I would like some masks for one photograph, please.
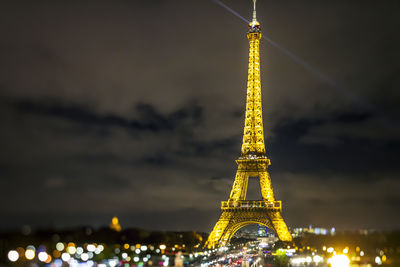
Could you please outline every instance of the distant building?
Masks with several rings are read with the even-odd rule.
[[[119,232],[121,231],[121,227],[119,223],[119,220],[115,215],[112,219],[110,226],[109,226],[111,230],[113,230]]]
[[[312,227],[311,225],[307,228],[294,228],[292,231],[292,233],[293,237],[300,236],[304,233],[309,233],[317,235],[335,235],[336,231],[335,227],[330,229],[318,227]]]

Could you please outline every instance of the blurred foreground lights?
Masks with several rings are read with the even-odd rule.
[[[313,260],[315,263],[319,263],[322,262],[323,258],[321,256],[317,255],[316,254],[313,258]]]
[[[333,247],[329,247],[327,250],[328,253],[332,253],[334,250],[334,248]]]
[[[115,267],[117,265],[117,261],[115,260],[109,260],[109,262],[108,262],[110,267]]]
[[[71,255],[75,254],[77,251],[77,250],[74,246],[71,246],[67,247],[67,252]]]
[[[349,258],[345,255],[344,255],[339,254],[335,255],[327,261],[331,264],[331,267],[349,267],[350,262]]]
[[[146,245],[142,245],[140,249],[143,251],[147,251],[147,246]]]
[[[48,254],[47,253],[42,251],[42,253],[41,251],[38,255],[38,259],[43,262],[46,262],[48,258]]]
[[[15,250],[10,250],[8,253],[8,259],[12,262],[14,262],[18,260],[19,256],[18,252]]]
[[[53,266],[60,267],[62,267],[62,263],[63,264],[61,259],[55,259],[54,264]]]
[[[82,253],[81,256],[81,258],[83,261],[87,261],[89,259],[89,255],[86,253]]]
[[[138,262],[139,261],[139,257],[135,256],[137,257],[134,257],[133,261],[134,259],[134,262]]]
[[[56,249],[59,251],[63,251],[64,249],[64,244],[60,242],[59,241],[56,245]]]
[[[77,255],[78,254],[82,254],[84,251],[82,247],[77,247],[76,250]]]
[[[45,262],[46,263],[50,263],[52,260],[51,254],[50,256],[48,253],[47,258]]]
[[[381,265],[382,265],[382,261],[380,257],[378,256],[376,256],[375,261],[376,264]]]
[[[27,249],[25,252],[25,258],[29,260],[30,260],[34,259],[35,255],[35,251],[32,249]]]
[[[70,258],[70,254],[66,253],[64,253],[61,255],[61,259],[65,262],[68,262],[69,261],[71,257]]]
[[[86,251],[94,252],[96,250],[96,246],[92,244],[88,244],[90,245],[87,245],[86,249],[88,250]]]
[[[166,245],[160,245],[159,247],[161,250],[165,250],[166,249]]]
[[[93,252],[97,249],[96,248],[93,244],[89,244],[88,246],[87,244],[87,251],[92,252]]]

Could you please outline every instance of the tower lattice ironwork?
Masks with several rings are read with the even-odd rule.
[[[266,157],[264,139],[262,113],[262,101],[261,92],[260,69],[259,46],[261,35],[261,30],[260,25],[256,18],[255,0],[253,0],[254,4],[253,19],[249,24],[247,36],[249,41],[249,57],[247,91],[245,121],[241,155],[236,161],[238,168],[234,182],[228,201],[222,201],[221,206],[222,214],[213,229],[205,245],[210,248],[223,246],[228,243],[236,231],[245,226],[254,223],[263,225],[275,231],[279,239],[283,241],[292,241],[292,237],[281,215],[281,201],[276,201],[274,195],[268,170],[271,161]],[[259,178],[262,197],[261,201],[246,200],[248,180],[251,177]]]

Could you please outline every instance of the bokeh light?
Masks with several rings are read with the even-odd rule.
[[[15,250],[10,250],[8,253],[8,259],[12,262],[14,262],[18,260],[19,259],[19,255],[17,251]]]
[[[349,258],[345,255],[341,254],[336,254],[338,255],[334,255],[329,261],[329,262],[331,265],[331,267],[348,267],[350,263],[350,262]]]

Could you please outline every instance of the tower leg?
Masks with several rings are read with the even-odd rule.
[[[207,241],[205,245],[208,248],[213,248],[221,246],[220,241],[222,237],[225,233],[228,225],[230,221],[230,219],[227,213],[223,212],[220,217],[209,236]]]
[[[270,178],[270,177],[267,171],[264,171],[259,173],[259,179],[262,196],[265,201],[271,201],[271,202],[275,200]]]
[[[292,237],[288,229],[286,224],[283,219],[281,215],[281,212],[277,211],[273,211],[269,212],[269,215],[272,226],[273,226],[276,233],[281,241],[291,242],[292,241]]]
[[[229,199],[231,201],[235,201],[244,200],[246,197],[248,182],[248,177],[246,172],[241,171],[237,171],[235,178],[235,179],[231,193]]]

